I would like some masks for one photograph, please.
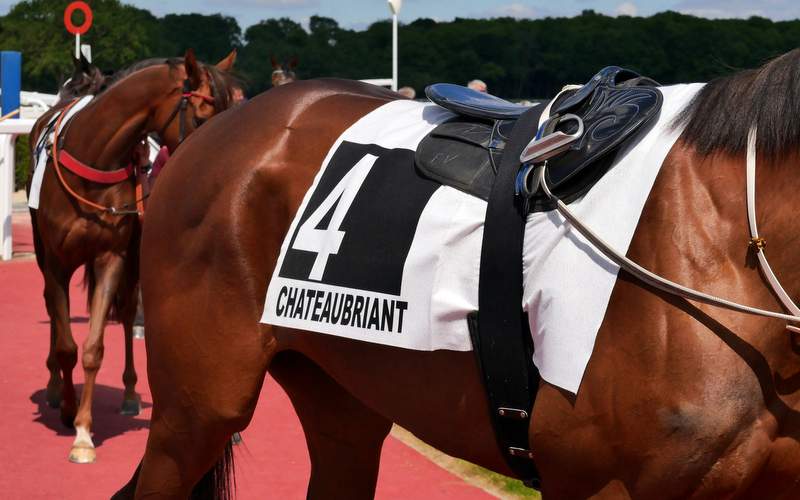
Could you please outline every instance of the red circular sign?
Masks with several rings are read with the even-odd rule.
[[[69,32],[74,35],[81,35],[86,33],[90,28],[93,20],[92,11],[88,4],[83,1],[75,1],[68,5],[64,13],[64,24]],[[85,17],[83,25],[77,26],[72,22],[72,15],[77,10],[83,12]]]

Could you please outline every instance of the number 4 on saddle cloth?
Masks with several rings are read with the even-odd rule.
[[[487,393],[490,412],[498,444],[511,469],[530,486],[539,487],[539,475],[534,462],[535,452],[530,449],[528,431],[539,382],[538,372],[532,361],[531,334],[519,306],[522,302],[522,250],[526,217],[530,209],[537,211],[551,209],[551,205],[523,173],[531,170],[520,167],[521,161],[535,163],[548,162],[548,184],[556,195],[567,203],[580,198],[607,172],[617,151],[643,127],[659,114],[663,98],[654,81],[618,67],[609,67],[602,70],[581,88],[563,92],[547,105],[527,108],[457,86],[444,84],[432,85],[425,92],[432,101],[458,114],[459,118],[440,125],[421,141],[415,156],[416,168],[430,178],[488,201],[480,260],[479,309],[468,318],[470,334]]]
[[[548,161],[548,184],[559,198],[568,203],[585,194],[602,176],[613,162],[613,155],[627,139],[656,116],[661,108],[662,98],[655,81],[624,69],[612,66],[603,69],[580,89],[563,92],[548,106],[549,114],[543,121],[538,138],[563,134],[573,139],[559,154]],[[433,102],[458,114],[460,118],[440,125],[419,145],[415,163],[423,174],[442,183],[488,200],[508,140],[518,118],[529,108],[459,86],[448,84],[436,84],[426,88],[426,94]],[[535,211],[552,208],[542,195],[533,195],[532,204]]]

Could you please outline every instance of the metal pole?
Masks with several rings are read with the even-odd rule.
[[[393,13],[393,40],[392,38],[393,46],[393,77],[392,90],[397,91],[398,89],[398,15]]]
[[[75,42],[75,58],[79,60],[80,60],[80,48],[81,44],[80,43],[80,34],[76,34],[75,37],[76,37]]]

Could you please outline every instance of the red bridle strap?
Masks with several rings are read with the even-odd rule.
[[[70,171],[80,177],[101,184],[116,184],[126,180],[133,176],[135,169],[132,164],[124,168],[111,171],[104,171],[93,168],[83,163],[75,158],[65,150],[62,149],[58,151],[58,159],[60,163]]]
[[[186,98],[196,97],[201,99],[207,103],[212,105],[215,103],[215,99],[213,96],[205,95],[195,91],[185,92],[181,95]]]

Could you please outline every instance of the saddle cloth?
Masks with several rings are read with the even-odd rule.
[[[456,116],[435,105],[402,100],[387,103],[354,123],[331,147],[286,236],[267,293],[261,322],[415,350],[472,350],[466,316],[478,308],[479,267],[486,201],[422,176],[414,166],[414,153],[421,140],[434,128]],[[523,257],[524,299],[535,347],[534,361],[545,380],[576,394],[619,270],[566,225],[556,212],[539,212],[528,216]],[[671,129],[671,121],[701,86],[682,85],[661,88],[665,100],[659,118],[620,154],[608,174],[570,207],[621,252],[627,249],[660,166],[681,131]]]
[[[33,152],[34,168],[30,191],[28,198],[28,207],[34,209],[38,209],[39,205],[41,188],[47,163],[51,153],[50,149],[53,142],[60,131],[54,131],[55,123],[62,112],[53,115],[39,138]],[[81,98],[67,113],[61,125],[62,131],[74,116],[91,102],[94,96],[88,95]]]

